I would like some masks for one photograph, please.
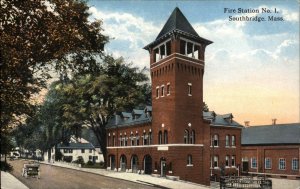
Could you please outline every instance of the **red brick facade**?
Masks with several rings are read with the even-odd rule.
[[[240,168],[241,164],[241,128],[229,127],[212,126],[210,131],[211,135],[211,146],[210,150],[211,158],[211,176],[219,177],[221,174],[221,169],[223,166],[224,170],[224,174],[227,175],[239,175]],[[217,135],[218,137],[218,145],[214,145],[214,136]],[[215,157],[217,157],[217,162],[215,161]]]
[[[254,146],[242,146],[241,156],[242,160],[242,165],[241,167],[243,172],[247,172],[255,174],[265,174],[270,177],[289,178],[293,179],[296,178],[300,179],[299,161],[300,157],[300,145],[258,145]],[[279,162],[281,158],[281,163]],[[257,161],[255,162],[252,161]]]

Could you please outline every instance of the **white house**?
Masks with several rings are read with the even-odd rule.
[[[95,163],[100,163],[98,162],[104,161],[103,155],[100,149],[101,148],[96,148],[93,144],[82,138],[77,139],[73,136],[72,136],[69,143],[65,144],[61,143],[57,145],[57,149],[62,153],[64,162],[65,161],[74,161],[78,159],[78,157],[82,157],[85,163],[89,161],[91,161]],[[51,160],[52,162],[55,157],[55,151],[54,146],[51,150],[51,157],[50,162]],[[44,158],[47,162],[48,158],[48,154],[46,152]]]

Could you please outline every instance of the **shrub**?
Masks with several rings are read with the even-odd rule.
[[[12,171],[13,169],[13,167],[9,164],[7,162],[1,161],[1,165],[0,170],[3,171]]]
[[[91,166],[95,164],[91,161],[89,161],[88,160],[87,165]]]
[[[63,156],[63,154],[58,150],[56,150],[55,157],[56,162],[57,161],[62,160]]]
[[[72,162],[72,156],[65,156],[64,155],[63,160],[69,163]]]
[[[105,164],[102,160],[99,164],[101,169],[102,168],[106,168],[104,167],[105,165]]]
[[[84,160],[82,156],[78,156],[76,161],[73,162],[75,163],[83,165],[84,164]]]

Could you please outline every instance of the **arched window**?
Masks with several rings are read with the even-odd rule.
[[[164,144],[168,144],[168,133],[165,129],[164,134]]]
[[[190,131],[186,130],[184,132],[184,143],[187,144],[188,144],[189,136],[189,132]]]
[[[236,140],[235,135],[232,135],[231,144],[232,146],[236,146]]]
[[[162,144],[162,131],[159,131],[158,138],[158,143],[161,144]]]
[[[195,132],[193,129],[190,135],[190,144],[195,144]]]

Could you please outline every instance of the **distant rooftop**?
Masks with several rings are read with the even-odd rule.
[[[242,145],[270,145],[291,144],[300,144],[300,123],[292,123],[288,124],[267,125],[257,126],[246,127],[242,129],[242,137],[241,135],[242,141]]]

